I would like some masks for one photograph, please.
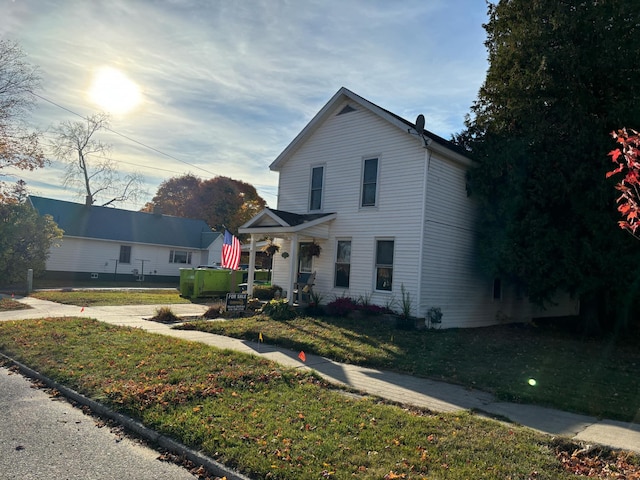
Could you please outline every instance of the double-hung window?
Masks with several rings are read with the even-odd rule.
[[[364,207],[376,205],[377,195],[378,171],[378,158],[369,158],[364,160],[363,169],[362,185],[361,206]]]
[[[335,274],[334,287],[349,288],[350,276],[350,266],[351,262],[350,258],[351,254],[351,240],[337,240],[337,248],[335,268]]]
[[[119,258],[119,263],[126,264],[130,264],[131,262],[131,246],[125,245],[121,245],[120,247]]]
[[[376,240],[376,262],[375,266],[376,274],[376,290],[387,291],[392,291],[393,271],[394,247],[394,240]]]
[[[187,264],[191,264],[192,256],[192,252],[176,250],[170,250],[170,257],[169,262],[172,263]]]
[[[311,174],[310,196],[309,205],[309,210],[312,211],[317,210],[321,210],[322,206],[322,199],[324,170],[324,166],[315,166],[317,167],[312,167]]]

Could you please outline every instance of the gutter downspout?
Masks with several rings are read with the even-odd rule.
[[[424,259],[425,241],[426,215],[426,203],[427,197],[428,177],[430,165],[431,153],[428,147],[428,142],[426,138],[422,138],[424,142],[423,147],[425,150],[425,156],[423,180],[422,214],[421,219],[420,245],[418,263],[418,276],[417,295],[418,299],[416,316],[420,318],[424,317],[422,312],[426,310],[422,302],[422,287],[424,267],[423,263]]]

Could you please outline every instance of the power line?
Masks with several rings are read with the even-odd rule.
[[[89,157],[95,157],[103,159],[113,160],[115,162],[128,165],[135,166],[135,167],[158,171],[162,171],[177,175],[184,175],[184,172],[162,168],[154,166],[149,166],[118,159],[118,158],[102,156],[94,154],[90,154]],[[269,189],[270,188],[275,189],[278,187],[273,185],[259,184],[252,184],[251,185],[257,188]],[[207,178],[197,174],[191,174],[202,179],[206,179]],[[276,196],[276,194],[271,193],[267,192],[266,194],[269,195]],[[49,144],[50,147],[54,144]]]
[[[214,173],[176,157],[146,144],[121,133],[109,127],[104,127],[104,129],[143,147],[162,155],[202,171],[213,176],[219,176],[219,174]],[[81,118],[88,121],[87,117],[86,117],[47,98],[32,91],[31,94],[57,107]]]
[[[104,127],[104,129],[143,147],[162,155],[177,161],[215,177],[220,175],[188,162],[132,138],[108,127]],[[30,91],[29,93],[40,99],[84,120],[88,120],[88,118],[37,93]],[[170,173],[179,174],[184,172],[177,172],[173,170],[164,169],[156,167],[151,167],[132,163],[111,158],[117,162],[140,167],[168,172]],[[270,188],[275,188],[274,186],[268,185],[259,185],[257,184],[253,187]],[[277,198],[277,195],[270,193],[266,194],[274,196]]]

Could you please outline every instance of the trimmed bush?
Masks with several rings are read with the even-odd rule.
[[[282,288],[277,285],[272,285],[270,286],[254,286],[253,291],[253,297],[263,301],[270,300],[274,299],[277,291],[282,291]]]
[[[262,313],[277,321],[282,320],[288,320],[294,318],[296,315],[294,310],[290,306],[286,299],[282,299],[276,300],[274,299],[265,304],[262,309]]]

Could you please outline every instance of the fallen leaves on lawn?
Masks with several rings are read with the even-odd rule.
[[[572,450],[564,449],[558,449],[556,455],[565,470],[579,476],[602,479],[631,480],[640,480],[640,465],[630,462],[630,457],[628,453],[616,451],[608,451],[600,448],[588,447]]]

